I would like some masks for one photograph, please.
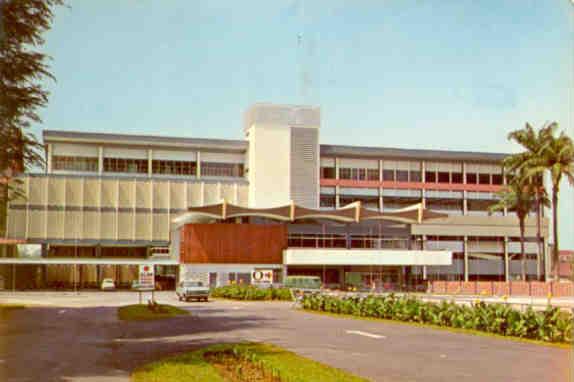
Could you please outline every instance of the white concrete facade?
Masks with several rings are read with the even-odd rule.
[[[338,249],[316,248],[290,248],[283,251],[283,263],[286,265],[382,265],[392,266],[401,265],[452,265],[452,252],[445,251],[403,250],[380,250],[358,249]]]

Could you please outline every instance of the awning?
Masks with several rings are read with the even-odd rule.
[[[312,209],[296,205],[293,202],[289,205],[272,208],[260,209],[242,207],[228,203],[224,200],[220,203],[207,206],[188,208],[188,212],[179,216],[172,221],[172,229],[191,223],[203,223],[241,217],[258,217],[287,222],[308,219],[323,219],[346,223],[359,222],[365,220],[388,220],[414,224],[421,223],[426,220],[449,217],[447,214],[434,212],[426,210],[423,203],[418,203],[399,210],[388,212],[380,212],[363,208],[360,201],[352,203],[340,208],[327,210],[323,209]]]

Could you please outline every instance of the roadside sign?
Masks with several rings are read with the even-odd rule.
[[[155,284],[154,266],[149,264],[139,264],[139,288],[154,288]]]
[[[253,284],[271,284],[273,281],[273,271],[271,270],[254,270],[251,275],[251,279]]]

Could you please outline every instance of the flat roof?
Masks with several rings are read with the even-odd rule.
[[[62,142],[119,144],[128,145],[161,146],[177,148],[210,148],[220,150],[238,151],[242,152],[248,149],[248,142],[243,140],[212,139],[206,138],[191,138],[167,136],[145,135],[105,133],[53,130],[43,130],[43,142]]]
[[[332,156],[370,158],[378,158],[382,157],[402,159],[408,159],[445,160],[459,160],[485,162],[498,162],[504,159],[508,154],[500,153],[476,152],[449,150],[406,149],[398,148],[361,146],[343,145],[330,145],[320,144],[320,156]]]
[[[45,142],[96,143],[143,146],[159,146],[175,148],[181,148],[208,149],[237,152],[244,152],[248,149],[249,141],[241,140],[213,139],[205,138],[190,138],[167,136],[124,134],[53,130],[43,130],[43,138]],[[500,162],[509,154],[501,153],[475,152],[468,151],[446,150],[411,149],[383,147],[320,144],[320,156],[333,156],[367,158],[387,158],[433,160],[458,160],[484,162]]]

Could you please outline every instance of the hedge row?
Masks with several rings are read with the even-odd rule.
[[[385,296],[351,297],[339,297],[320,295],[305,296],[302,301],[302,307],[307,310],[319,311],[360,316],[430,324],[448,327],[476,330],[502,335],[533,339],[550,342],[568,342],[572,341],[573,318],[570,313],[562,312],[557,308],[548,307],[545,311],[535,311],[530,307],[522,312],[503,304],[487,304],[483,302],[477,302],[470,305],[460,305],[450,302],[444,301],[440,303],[428,302],[409,296],[397,296],[392,294]]]
[[[250,285],[242,285],[234,284],[236,285],[231,285],[219,287],[212,289],[210,293],[212,297],[218,297],[239,300],[280,300],[291,301],[293,298],[289,289],[285,288],[275,288],[271,287],[267,288],[260,288]]]

